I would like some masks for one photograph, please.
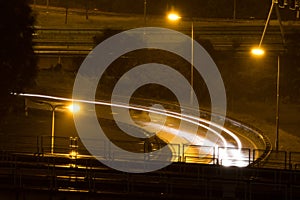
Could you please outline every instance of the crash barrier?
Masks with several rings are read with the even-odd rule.
[[[152,159],[152,152],[156,151],[163,146],[167,145],[172,153],[172,158],[170,158],[172,162],[198,163],[203,164],[208,164],[228,166],[266,168],[300,170],[300,152],[277,151],[273,150],[269,151],[268,157],[262,160],[260,156],[265,153],[266,149],[257,149],[226,147],[205,146],[199,145],[179,144],[157,144],[157,141],[140,141],[111,141],[115,144],[121,147],[130,147],[138,153],[149,153],[145,159]],[[24,136],[16,137],[0,136],[0,150],[4,152],[16,152],[39,156],[45,156],[51,154],[51,136],[22,137]],[[91,156],[78,137],[54,137],[54,143],[53,154],[58,155],[66,155],[76,159],[81,156]],[[99,141],[97,143],[100,154],[92,156],[103,158],[102,159],[114,161],[123,152],[112,151],[111,147],[112,143],[110,142]],[[123,157],[125,162],[130,162],[130,158]]]

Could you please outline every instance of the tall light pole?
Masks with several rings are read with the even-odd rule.
[[[67,106],[63,104],[51,105],[53,104],[48,103],[48,104],[51,108],[52,114],[52,118],[51,135],[51,154],[55,153],[54,152],[55,132],[55,112],[56,108],[61,107],[69,108],[67,109],[72,113],[74,113],[79,112],[80,108],[81,107],[77,104],[73,104],[73,103],[68,106]]]
[[[191,70],[190,68],[191,74],[190,81],[191,85],[190,96],[190,104],[192,107],[193,103],[193,96],[194,74],[194,23],[192,20],[191,27],[191,63]],[[177,21],[181,19],[181,15],[180,17],[177,13],[173,12],[172,12],[167,15],[168,20],[173,21]]]
[[[276,126],[275,134],[276,132],[275,145],[275,150],[278,151],[279,147],[279,111],[280,95],[280,55],[278,55],[277,58],[277,73],[276,90],[276,123],[275,128]]]
[[[191,72],[191,83],[190,98],[190,104],[192,107],[193,103],[193,96],[194,80],[194,24],[192,20],[191,29],[191,70],[190,68]]]
[[[51,135],[51,154],[55,153],[54,152],[54,148],[55,136],[55,112],[56,108],[60,107],[64,107],[66,105],[56,105],[48,104],[51,108],[52,116]]]
[[[277,70],[276,87],[276,109],[275,120],[276,118],[275,127],[275,150],[278,151],[279,149],[279,118],[280,98],[280,66],[281,62],[280,59],[280,55],[278,55],[277,58]],[[264,54],[264,50],[262,49],[252,49],[251,53],[258,56],[262,56]]]
[[[53,104],[49,102],[43,101],[35,101],[38,103],[48,105],[50,107],[52,115],[51,122],[51,138],[50,151],[52,155],[54,152],[55,134],[55,113],[56,109],[60,107],[67,108],[70,112],[75,113],[79,111],[80,110],[80,106],[77,104],[73,104],[73,103],[69,105],[63,104]]]
[[[280,61],[280,55],[278,55],[277,58],[277,70],[276,89],[276,109],[275,120],[276,118],[275,127],[275,150],[278,151],[279,149],[279,116],[280,96]],[[264,55],[265,52],[261,47],[270,19],[273,8],[275,4],[275,2],[276,1],[272,0],[271,8],[270,9],[265,26],[264,27],[263,33],[260,40],[258,47],[252,49],[251,52],[254,55],[260,56]],[[281,26],[281,21],[278,11],[277,13],[279,22],[280,26]],[[282,27],[280,27],[281,31],[281,34],[283,34],[283,30]],[[283,41],[284,43],[284,38]]]
[[[49,0],[47,0],[46,3],[46,13],[48,13],[49,5]]]
[[[236,0],[233,0],[233,19],[234,23],[236,19],[236,2],[237,4]]]

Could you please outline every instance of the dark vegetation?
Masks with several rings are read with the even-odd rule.
[[[0,54],[0,120],[9,109],[12,104],[16,100],[14,96],[10,95],[11,92],[22,92],[27,87],[32,85],[34,77],[36,73],[36,58],[34,54],[33,47],[32,38],[34,31],[33,27],[35,19],[30,8],[27,0],[15,0],[3,1],[0,1],[0,41],[1,45]]]

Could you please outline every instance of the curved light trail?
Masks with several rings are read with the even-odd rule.
[[[121,108],[130,109],[152,113],[177,119],[196,125],[205,129],[216,135],[222,142],[224,146],[224,150],[219,154],[224,161],[223,165],[229,166],[233,164],[229,161],[233,158],[238,159],[243,157],[241,152],[242,144],[239,138],[232,132],[224,127],[210,121],[202,118],[180,113],[177,113],[172,111],[164,110],[156,108],[148,108],[140,106],[134,105],[126,105],[107,102],[94,101],[88,100],[72,99],[68,98],[37,94],[23,93],[20,94],[14,93],[11,94],[26,97],[40,98],[44,99],[53,100],[73,102],[109,106],[113,106]],[[228,134],[232,138],[233,138],[237,145],[237,149],[235,150],[234,155],[229,155],[225,150],[229,147],[225,138],[215,129],[217,129]],[[191,137],[192,133],[180,133],[182,137],[189,141],[193,145],[199,145],[199,138],[195,136]],[[234,166],[246,166],[245,163],[235,163]],[[175,135],[173,130],[172,133]]]

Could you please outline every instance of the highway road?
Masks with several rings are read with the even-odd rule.
[[[89,111],[84,108],[86,104],[90,104],[95,105],[100,124],[111,141],[127,150],[141,153],[158,151],[162,147],[167,146],[172,153],[170,160],[174,162],[206,163],[211,164],[221,164],[227,166],[247,166],[260,157],[263,153],[252,155],[253,149],[263,149],[270,150],[267,139],[260,133],[248,126],[231,119],[227,119],[222,116],[213,115],[205,111],[201,112],[201,116],[195,116],[176,112],[172,110],[166,110],[158,106],[147,107],[138,105],[125,105],[121,103],[115,103],[99,101],[76,100],[72,99],[50,96],[35,94],[19,94],[23,97],[29,99],[27,106],[31,109],[50,109],[35,102],[45,102],[53,104],[63,104],[67,105],[71,102],[75,102],[82,105],[81,113],[85,115],[89,115]],[[104,153],[100,156],[106,156],[110,158],[130,160],[135,158],[122,157],[122,152],[118,152],[114,151],[112,156],[109,148],[109,144],[105,143],[103,149]],[[120,123],[127,127],[126,131],[133,132],[141,138],[137,138],[122,134],[124,131],[119,128]],[[211,116],[226,120],[224,127],[210,121]],[[128,119],[122,117],[122,112],[129,110],[133,123],[129,123]],[[64,147],[56,147],[55,154],[66,153],[66,151],[59,151]],[[119,108],[119,112],[112,112],[111,107]],[[118,125],[115,124],[115,115],[119,115],[118,120]],[[80,150],[83,154],[87,154],[86,150],[84,151]],[[84,148],[81,142],[79,149]],[[186,126],[180,126],[183,121]],[[69,143],[60,144],[65,145]]]
[[[57,143],[57,150],[52,154],[47,151],[36,154],[18,152],[0,151],[0,192],[2,198],[11,199],[27,198],[34,199],[48,198],[81,199],[89,199],[93,197],[116,199],[132,197],[132,199],[140,199],[146,194],[146,199],[150,199],[164,197],[172,199],[180,199],[188,197],[199,199],[199,195],[208,199],[223,198],[229,194],[235,198],[249,196],[253,199],[257,199],[262,196],[271,198],[279,197],[283,199],[289,195],[290,199],[296,199],[300,196],[298,190],[299,184],[298,177],[300,173],[295,170],[262,170],[252,165],[246,168],[240,168],[254,162],[252,152],[252,148],[268,148],[266,141],[259,137],[264,137],[256,129],[235,120],[227,118],[221,135],[218,135],[218,142],[210,149],[216,149],[215,155],[207,154],[206,147],[201,145],[205,139],[203,132],[207,130],[209,116],[224,117],[208,113],[204,111],[198,117],[176,113],[172,109],[164,110],[157,106],[151,108],[137,105],[129,105],[100,101],[74,100],[65,98],[35,94],[18,94],[23,98],[28,98],[29,116],[34,109],[44,114],[43,109],[47,109],[46,105],[42,106],[41,102],[64,105],[74,102],[83,105],[89,104],[97,106],[101,112],[101,121],[111,123],[113,116],[121,113],[112,113],[110,107],[116,107],[130,110],[131,116],[137,127],[130,126],[132,131],[136,128],[145,130],[139,133],[147,134],[156,130],[162,146],[167,144],[173,155],[173,164],[159,170],[141,174],[137,173],[126,173],[114,170],[101,164],[92,155],[80,153],[83,145],[79,143],[78,156],[61,150],[65,149],[70,150],[68,143]],[[194,137],[189,137],[190,131],[178,133],[178,121],[184,121],[201,127]],[[175,135],[179,135],[180,154],[168,141]],[[123,146],[137,148],[139,139]],[[126,158],[113,161],[123,164],[131,159]],[[157,141],[150,141],[154,148],[160,148]],[[137,149],[139,153],[144,153],[144,143]],[[108,150],[103,148],[109,159],[114,159]],[[61,107],[56,113],[65,113],[65,108]],[[108,130],[117,134],[112,128],[114,126],[106,126]],[[201,165],[192,163],[209,163],[214,165]],[[211,163],[213,157],[218,161]],[[216,124],[212,124],[214,128],[219,128]],[[219,167],[226,166],[240,166],[238,167]],[[65,126],[68,124],[61,124],[58,126]],[[262,184],[269,187],[262,188]],[[122,141],[116,144],[122,145]],[[227,148],[221,147],[227,144]],[[226,157],[221,153],[227,153]],[[24,142],[19,139],[19,143]],[[187,150],[183,151],[186,146]]]

